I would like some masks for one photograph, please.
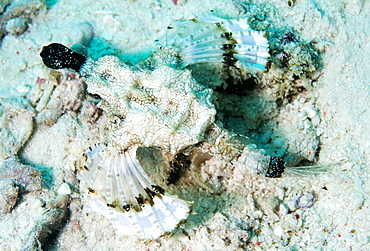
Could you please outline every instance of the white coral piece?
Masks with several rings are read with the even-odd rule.
[[[174,196],[166,194],[162,188],[158,186],[147,176],[136,158],[136,146],[125,151],[117,151],[114,147],[101,144],[91,147],[86,154],[87,160],[84,173],[83,180],[86,184],[91,209],[96,212],[101,214],[110,220],[119,236],[126,235],[137,236],[142,239],[155,239],[167,232],[171,231],[183,220],[187,218],[189,211],[189,206],[186,202]]]

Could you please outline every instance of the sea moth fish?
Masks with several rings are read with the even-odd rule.
[[[211,126],[221,132],[217,134],[224,135],[223,130],[214,123],[216,111],[212,102],[213,90],[200,84],[192,78],[191,73],[186,67],[191,64],[216,62],[237,67],[244,66],[252,73],[264,71],[268,56],[268,43],[262,32],[252,30],[247,23],[247,19],[226,19],[211,14],[203,18],[181,21],[177,21],[168,28],[169,32],[166,38],[166,46],[171,46],[177,50],[181,64],[179,68],[162,65],[154,69],[131,67],[122,62],[116,56],[105,56],[97,60],[93,60],[58,43],[53,43],[43,48],[40,54],[45,65],[53,69],[68,68],[78,72],[86,78],[87,93],[99,97],[99,107],[107,114],[108,123],[104,142],[90,147],[85,154],[87,158],[83,178],[86,183],[86,191],[91,208],[109,219],[115,228],[118,235],[135,235],[142,239],[155,239],[167,232],[173,231],[180,222],[186,219],[190,211],[189,203],[173,195],[168,194],[148,177],[136,157],[136,150],[140,147],[157,147],[173,155],[202,141],[217,142],[217,135],[213,138],[205,135]],[[270,156],[264,156],[256,152],[252,168],[268,177],[280,177],[285,167],[281,159]]]

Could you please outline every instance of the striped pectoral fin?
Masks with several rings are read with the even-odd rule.
[[[136,148],[129,149],[124,151],[117,151],[115,148],[102,145],[98,145],[85,154],[88,158],[87,165],[88,172],[94,173],[86,175],[88,186],[88,194],[91,208],[96,212],[101,214],[110,220],[115,228],[118,235],[135,235],[142,239],[155,239],[166,233],[175,229],[179,222],[187,218],[189,211],[189,206],[186,202],[174,196],[166,194],[162,188],[153,183],[143,170],[136,158]]]
[[[168,45],[176,47],[179,49],[183,67],[193,64],[202,63],[221,63],[232,66],[236,66],[238,62],[246,67],[250,72],[255,73],[264,71],[269,55],[268,50],[269,45],[264,33],[265,32],[253,30],[248,24],[247,18],[239,18],[229,19],[221,17],[217,17],[213,12],[204,17],[194,18],[187,21],[175,21],[174,25],[170,26],[169,35],[167,41]]]

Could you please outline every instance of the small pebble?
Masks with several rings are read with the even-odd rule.
[[[282,236],[284,233],[284,229],[281,227],[279,226],[274,229],[274,234],[277,236]]]
[[[0,180],[0,214],[5,214],[11,212],[11,211],[16,204],[17,202],[19,192],[19,188],[14,182],[12,179],[2,179],[4,180]]]
[[[42,188],[43,181],[42,176],[40,171],[30,166],[22,164],[15,158],[8,158],[0,167],[0,180],[10,179],[14,181],[17,185],[21,187],[23,192],[32,192],[38,190]]]
[[[295,203],[295,206],[298,208],[308,208],[310,207],[316,202],[317,198],[316,194],[313,192],[306,192],[299,196]]]
[[[63,183],[58,189],[58,191],[57,189],[58,194],[63,195],[67,195],[71,194],[71,190],[68,184],[67,183]]]
[[[283,216],[284,215],[288,214],[289,210],[288,206],[284,205],[285,204],[280,204],[279,207],[279,215]]]
[[[28,19],[24,17],[16,17],[14,18],[9,20],[7,23],[5,28],[7,32],[13,35],[17,36],[25,32],[25,31],[28,27],[29,19]]]

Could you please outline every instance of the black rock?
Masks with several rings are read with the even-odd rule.
[[[46,46],[44,46],[40,54],[42,58],[45,65],[50,68],[55,69],[59,69],[68,68],[74,70],[78,72],[86,61],[86,57],[83,55],[75,52],[65,46],[57,43],[53,43]]]

